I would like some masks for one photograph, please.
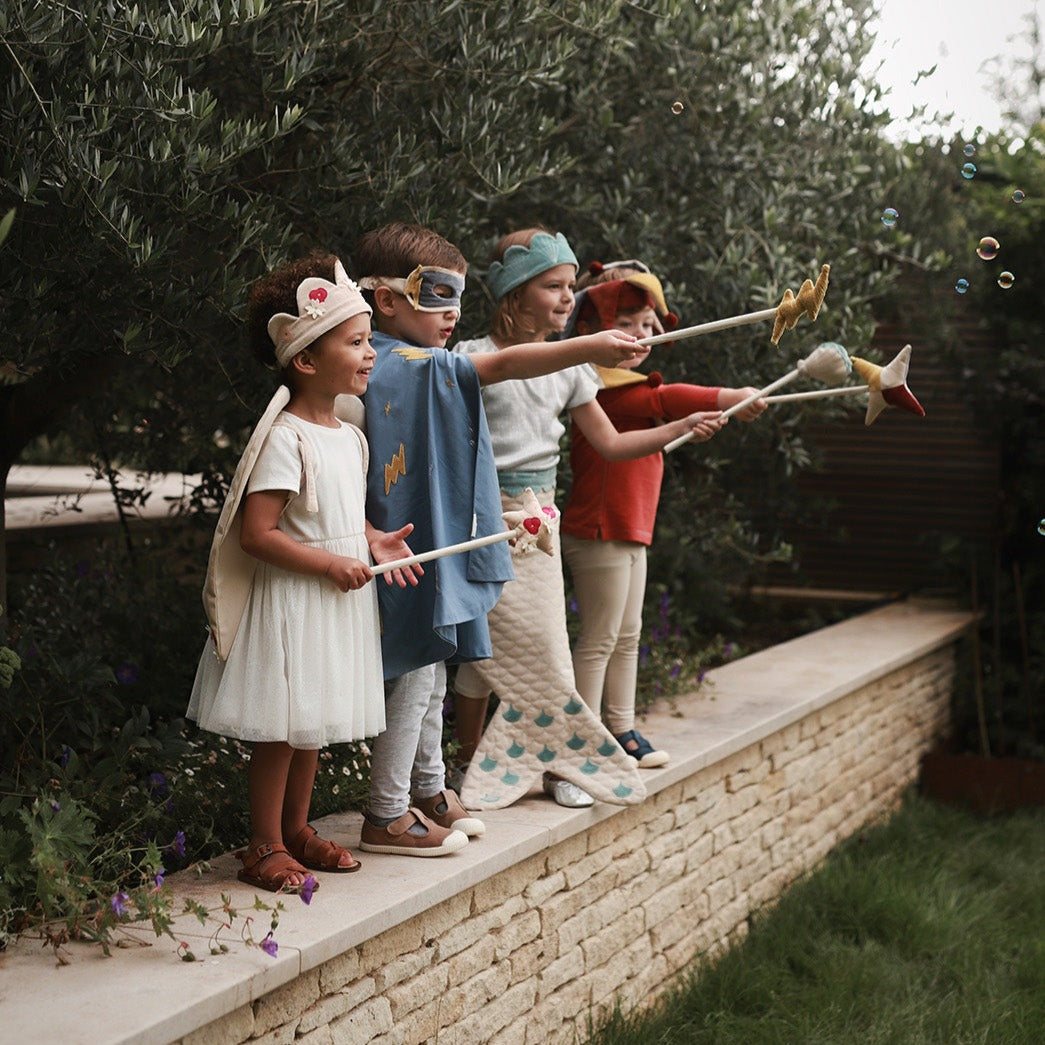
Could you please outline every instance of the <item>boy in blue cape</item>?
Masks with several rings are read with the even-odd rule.
[[[374,308],[372,342],[377,354],[364,402],[370,457],[367,484],[367,518],[376,527],[393,530],[412,521],[411,547],[420,552],[504,530],[498,482],[480,391],[481,385],[537,376],[587,362],[611,366],[636,354],[630,336],[610,331],[560,342],[524,344],[485,356],[459,356],[444,349],[459,318],[467,264],[459,250],[435,232],[414,224],[394,223],[364,235],[355,250],[355,271]],[[513,575],[508,547],[502,542],[414,569],[416,586],[379,585],[387,726],[373,744],[370,799],[362,831],[362,850],[432,857],[456,851],[486,829],[446,786],[442,749],[442,709],[446,688],[445,665],[489,658],[492,653],[486,616]]]

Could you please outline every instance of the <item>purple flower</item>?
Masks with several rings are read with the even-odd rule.
[[[735,648],[734,642],[729,642],[724,645],[722,652],[723,656],[727,658],[733,655]]]
[[[148,774],[146,781],[146,787],[150,795],[159,798],[165,797],[168,792],[168,787],[166,779],[163,773],[155,771]]]
[[[54,812],[58,812],[62,809],[60,803],[56,801],[52,801],[51,806]]]
[[[706,675],[706,671],[702,668],[698,673],[696,680],[698,684],[702,682]]]
[[[59,757],[59,762],[63,767],[67,765],[72,755],[72,750],[68,745],[64,745],[61,753]]]
[[[161,866],[154,875],[154,882],[156,887],[158,888],[162,886],[164,882],[165,869]]]
[[[681,668],[681,662],[676,661],[671,670],[669,674],[670,679],[674,680],[678,678]]]
[[[136,664],[129,662],[125,662],[118,667],[115,673],[117,681],[122,685],[131,685],[137,682],[139,677],[139,669]]]
[[[650,651],[650,647],[647,643],[640,646],[639,653],[639,665],[644,666],[647,660]]]
[[[120,891],[113,896],[110,902],[111,909],[117,916],[122,918],[127,912],[126,904],[130,897],[124,892]]]
[[[318,883],[314,875],[308,874],[299,889],[299,894],[302,901],[305,905],[310,905],[314,891]]]
[[[186,837],[184,831],[177,831],[173,841],[169,847],[169,851],[179,858],[184,858],[186,854]]]
[[[276,957],[278,952],[278,944],[273,938],[273,934],[271,930],[260,944],[261,949],[271,957]]]
[[[668,621],[670,602],[669,593],[665,592],[661,596],[659,608],[659,616],[662,622]]]
[[[568,603],[568,608],[569,612],[574,613],[578,613],[578,604],[575,596],[571,596]]]

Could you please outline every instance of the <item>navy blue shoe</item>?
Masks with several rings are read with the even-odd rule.
[[[640,768],[657,768],[665,765],[671,760],[668,752],[655,749],[645,737],[636,730],[632,730],[614,737],[625,752],[635,760]]]

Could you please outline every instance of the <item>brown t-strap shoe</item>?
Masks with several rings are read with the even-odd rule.
[[[435,823],[415,807],[411,807],[408,811],[388,825],[378,826],[365,819],[362,827],[360,848],[369,852],[426,857],[442,856],[455,852],[466,846],[469,840],[463,832],[444,828]],[[416,823],[424,830],[416,833],[410,830]]]
[[[449,829],[455,829],[461,831],[470,838],[479,836],[485,833],[485,823],[470,814],[468,810],[462,805],[456,792],[450,789],[446,789],[429,798],[416,800],[416,807],[439,826]]]

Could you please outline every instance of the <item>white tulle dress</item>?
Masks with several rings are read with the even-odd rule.
[[[208,731],[253,742],[284,741],[303,750],[375,736],[384,729],[384,697],[375,581],[355,591],[341,592],[328,580],[259,562],[249,599],[226,662],[219,660],[209,639],[200,660],[186,716]],[[365,533],[362,434],[349,424],[327,429],[283,412],[269,433],[248,481],[247,493],[269,490],[292,491],[278,527],[300,542],[370,562]],[[303,453],[311,453],[318,511],[308,512],[303,484]]]

